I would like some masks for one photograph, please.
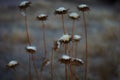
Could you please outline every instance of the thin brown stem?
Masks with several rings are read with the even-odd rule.
[[[74,38],[74,32],[75,24],[75,20],[73,20],[72,33],[72,39]],[[74,40],[72,40],[72,51],[72,55],[70,55],[74,57],[75,52],[74,51]]]
[[[31,54],[27,54],[29,55],[29,80],[33,80],[31,72],[31,57],[30,59]]]
[[[72,74],[75,78],[75,80],[81,80],[77,77],[79,76],[76,76],[75,72],[72,67],[73,66],[70,66],[71,76]],[[72,80],[74,80],[73,78]]]
[[[75,55],[74,48],[74,39],[73,41],[74,36],[74,32],[75,24],[75,20],[73,20],[72,27],[72,44],[71,55],[70,56],[74,57],[75,56],[74,53]],[[73,76],[74,77],[72,73],[72,71],[74,67],[71,65],[70,64],[70,68],[73,68],[71,69],[70,69],[70,73],[71,75],[70,80],[73,80]]]
[[[55,68],[53,68],[54,62],[54,49],[52,49],[51,62],[51,80],[55,80],[53,79],[54,71],[53,69]]]
[[[25,8],[24,12],[25,11],[25,23],[26,31],[27,41],[29,45],[31,45],[30,36],[29,35],[28,26],[27,17],[27,13],[26,12],[27,12]]]
[[[34,61],[34,57],[32,53],[32,59],[33,65],[35,72],[37,79],[38,80],[40,80],[38,72],[36,65]]]
[[[65,79],[68,80],[68,66],[69,65],[65,64]]]
[[[46,57],[47,51],[46,47],[46,43],[45,32],[45,28],[44,21],[42,21],[43,34],[43,38],[44,50],[44,60]]]
[[[68,66],[69,65],[65,64],[65,76],[66,80],[68,80]],[[68,44],[64,44],[65,54],[67,54],[67,50]]]
[[[63,26],[62,24],[64,34],[66,34],[66,30],[64,24],[64,14],[62,14],[62,22]]]
[[[85,38],[85,53],[86,51],[85,60],[85,80],[89,79],[88,78],[88,48],[87,35],[87,29],[86,24],[85,13],[83,11],[83,16],[84,24],[85,36],[86,40]]]

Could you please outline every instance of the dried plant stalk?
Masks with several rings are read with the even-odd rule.
[[[38,72],[36,65],[34,61],[34,56],[35,55],[31,54],[32,55],[32,59],[33,65],[35,72],[37,79],[38,80],[40,80]]]
[[[66,30],[64,24],[64,14],[60,15],[62,16],[62,23],[63,25],[62,24],[64,34],[66,34]]]
[[[45,32],[45,28],[44,21],[42,21],[42,25],[43,33],[43,38],[44,50],[44,60],[46,57],[47,51],[46,47],[46,43]]]
[[[83,16],[84,24],[85,36],[86,40],[85,38],[85,53],[86,51],[85,60],[85,80],[89,79],[87,78],[88,76],[88,48],[87,35],[87,31],[86,22],[85,13],[83,11]]]
[[[54,80],[54,75],[53,77],[54,73],[54,66],[53,68],[54,64],[54,49],[52,47],[52,51],[51,60],[51,80]]]

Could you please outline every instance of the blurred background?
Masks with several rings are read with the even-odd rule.
[[[44,13],[48,15],[48,19],[45,23],[46,27],[46,33],[48,58],[50,58],[51,52],[51,48],[53,45],[53,41],[57,39],[63,35],[61,18],[59,15],[54,15],[54,10],[59,7],[63,6],[70,9],[69,12],[73,11],[78,12],[81,16],[80,20],[76,21],[75,28],[75,34],[79,34],[83,37],[79,44],[77,54],[78,54],[78,58],[80,58],[84,60],[85,55],[84,40],[84,33],[82,15],[77,9],[77,5],[84,3],[88,4],[90,7],[90,11],[86,12],[87,26],[88,33],[89,55],[89,71],[88,80],[120,80],[120,27],[120,0],[30,0],[32,3],[31,7],[27,9],[28,21],[29,26],[29,30],[32,42],[33,45],[37,46],[37,52],[35,55],[35,61],[37,65],[38,70],[39,70],[41,65],[41,61],[40,57],[43,53],[42,31],[42,27],[40,22],[36,20],[36,16],[41,13]],[[28,80],[28,56],[25,50],[26,43],[26,39],[24,18],[21,14],[19,10],[18,6],[22,0],[0,0],[0,80]],[[65,80],[64,73],[64,65],[59,63],[56,57],[55,66],[55,80]],[[12,60],[17,60],[20,64],[16,69],[16,75],[13,70],[9,69],[6,68],[6,64]],[[65,15],[65,26],[69,32],[67,33],[71,33],[72,22],[68,17],[68,15]],[[44,80],[50,80],[50,65],[49,65],[44,68],[46,68],[43,72],[43,76]],[[84,67],[78,67],[76,72],[80,79],[83,79],[84,71]],[[63,52],[55,52],[60,54]],[[33,75],[35,75],[34,72]]]

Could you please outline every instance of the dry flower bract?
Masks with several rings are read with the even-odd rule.
[[[75,66],[79,66],[84,64],[84,61],[81,59],[77,58],[73,58],[67,55],[63,55],[59,60],[61,63],[74,65]]]
[[[70,57],[67,55],[63,55],[59,60],[60,62],[66,64],[70,64]]]
[[[57,14],[61,15],[62,14],[66,14],[67,13],[69,9],[67,9],[63,7],[58,7],[60,8],[56,9],[54,13]]]
[[[27,46],[26,49],[27,52],[34,54],[36,51],[37,50],[35,46]]]
[[[84,61],[78,58],[71,58],[71,60],[70,64],[75,66],[79,66],[84,64]]]
[[[81,40],[82,39],[80,35],[74,35],[72,40],[73,40],[77,42]]]
[[[61,45],[59,41],[54,41],[53,49],[56,51],[56,50],[60,48],[60,44]]]
[[[66,34],[62,36],[62,38],[61,36],[59,40],[60,42],[61,43],[65,43],[63,44],[68,43],[70,42],[72,38],[71,35]]]
[[[69,12],[69,18],[70,18],[74,20],[78,20],[80,17],[80,15],[79,14],[75,12],[71,12],[70,14]]]
[[[7,65],[7,67],[11,68],[15,68],[18,64],[18,61],[14,60],[10,61]]]
[[[49,17],[45,14],[39,14],[36,18],[41,21],[43,21],[47,20],[47,17]]]
[[[29,1],[22,1],[18,7],[21,9],[25,9],[30,6],[31,2]]]
[[[84,12],[85,11],[89,11],[91,9],[87,6],[89,5],[84,4],[80,4],[80,6],[79,4],[77,8],[79,8],[77,9]]]

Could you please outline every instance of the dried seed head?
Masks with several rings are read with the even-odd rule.
[[[19,10],[24,9],[25,9],[30,6],[31,2],[29,1],[22,1],[18,7],[21,9]]]
[[[58,7],[60,8],[56,9],[54,13],[57,14],[61,15],[62,14],[66,14],[67,13],[69,9],[67,9],[63,7]]]
[[[7,67],[11,68],[15,68],[18,64],[18,61],[14,60],[10,61],[7,65]]]
[[[69,16],[68,14],[69,18],[70,18],[74,20],[78,20],[80,17],[80,15],[79,14],[75,12],[71,12],[70,14],[69,12]]]
[[[54,41],[54,45],[53,48],[55,51],[60,48],[60,44],[61,45],[59,41]]]
[[[67,55],[63,55],[59,60],[60,62],[66,64],[70,64],[70,59],[72,58]]]
[[[65,43],[63,44],[68,43],[70,42],[72,38],[71,35],[66,34],[64,35],[61,37],[60,36],[59,42],[61,43]]]
[[[61,63],[74,65],[75,66],[79,66],[84,64],[84,61],[78,58],[74,58],[70,57],[67,55],[63,55],[59,60]]]
[[[80,35],[74,35],[72,40],[74,40],[76,42],[80,41],[82,39]]]
[[[32,54],[34,54],[36,51],[37,50],[35,46],[27,46],[26,49],[26,51]]]
[[[83,11],[89,11],[91,9],[87,6],[89,5],[83,4],[79,4],[81,5],[77,5],[79,6],[77,7],[79,11],[85,12]]]
[[[43,71],[44,67],[49,65],[50,64],[50,60],[46,59],[45,59],[42,64],[41,67],[41,71]]]
[[[79,66],[84,64],[84,61],[78,58],[71,58],[71,60],[70,64],[75,66]]]
[[[45,14],[39,14],[36,18],[41,21],[43,21],[47,20],[47,17],[49,17]]]

